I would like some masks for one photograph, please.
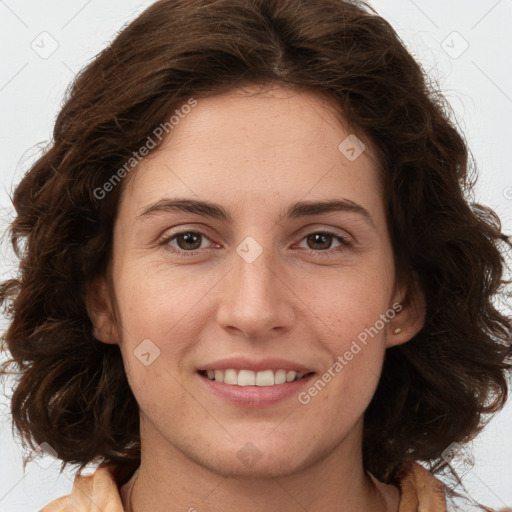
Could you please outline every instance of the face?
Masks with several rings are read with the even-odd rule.
[[[99,340],[119,344],[129,383],[140,406],[142,447],[164,457],[180,457],[223,475],[285,475],[304,469],[337,453],[350,458],[360,453],[363,416],[377,386],[386,347],[407,341],[420,329],[424,318],[399,305],[405,291],[395,287],[394,263],[377,164],[367,141],[364,149],[342,125],[329,101],[312,93],[279,88],[257,94],[248,89],[200,100],[175,126],[162,148],[140,163],[126,184],[115,224],[111,270],[113,297],[107,292],[103,280],[95,284],[90,295],[90,310]],[[396,327],[403,329],[398,336],[391,333]],[[117,323],[110,317],[115,308]]]

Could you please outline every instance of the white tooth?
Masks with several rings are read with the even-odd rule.
[[[281,369],[275,371],[271,370],[267,370],[256,372],[245,369],[238,370],[234,369],[228,369],[226,370],[207,370],[206,373],[209,379],[225,383],[229,385],[250,386],[267,386],[278,385],[300,379],[306,374],[293,371],[288,371]]]
[[[257,372],[256,377],[256,385],[259,386],[270,386],[274,385],[274,372],[271,370],[264,370],[266,371],[261,371]]]
[[[224,375],[224,383],[234,385],[238,384],[237,383],[237,374],[236,370],[232,369],[226,369]]]
[[[286,375],[286,380],[287,382],[291,382],[294,381],[297,375],[297,372],[293,371],[288,371]]]
[[[286,383],[286,371],[282,369],[280,369],[276,371],[275,376],[275,384],[281,384]]]
[[[238,376],[238,385],[241,386],[254,386],[255,384],[256,379],[256,375],[254,371],[252,371],[243,369],[239,371]]]

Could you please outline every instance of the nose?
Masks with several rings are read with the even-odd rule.
[[[296,316],[294,304],[297,300],[293,292],[293,284],[288,273],[273,255],[273,251],[269,249],[263,249],[260,255],[253,261],[245,259],[236,252],[233,257],[232,268],[225,278],[219,301],[219,306],[217,312],[217,321],[222,328],[228,331],[242,333],[247,337],[257,339],[266,339],[289,330],[294,325]]]

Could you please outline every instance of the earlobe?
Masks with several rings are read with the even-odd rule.
[[[87,293],[86,305],[89,316],[94,327],[93,334],[96,339],[105,343],[114,344],[118,343],[117,331],[109,292],[105,278],[101,276],[94,279],[90,284]]]
[[[407,342],[415,336],[424,326],[426,315],[426,303],[424,294],[416,281],[414,288],[409,290],[408,296],[399,301],[402,306],[402,308],[390,324],[386,345],[388,348],[402,344]]]

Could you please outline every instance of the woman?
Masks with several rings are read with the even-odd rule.
[[[505,402],[512,355],[511,320],[494,308],[492,301],[502,290],[506,248],[511,245],[492,209],[468,203],[464,194],[470,190],[467,146],[447,116],[443,97],[428,87],[423,73],[388,23],[364,6],[337,0],[160,0],[135,20],[79,75],[55,124],[53,145],[28,172],[14,193],[13,242],[19,249],[21,276],[2,285],[1,301],[12,301],[10,325],[4,340],[21,375],[11,401],[15,425],[28,442],[47,443],[64,463],[102,463],[93,476],[77,477],[71,494],[46,505],[44,512],[99,509],[103,511],[240,510],[443,511],[456,492],[434,476],[457,466],[461,446],[483,428],[482,415],[499,411]]]

